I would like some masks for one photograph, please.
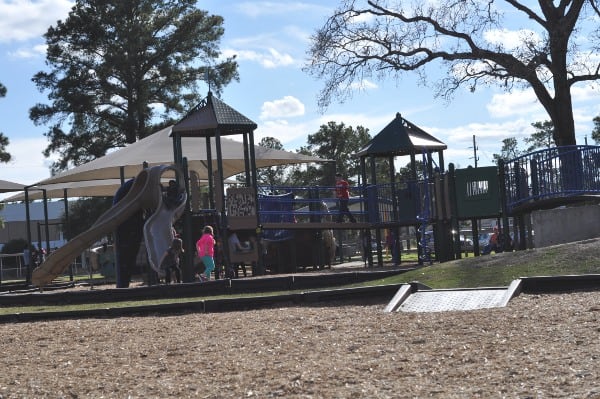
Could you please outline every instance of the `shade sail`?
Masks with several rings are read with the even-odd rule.
[[[24,189],[25,185],[3,180],[0,180],[0,193],[12,192],[16,191],[20,191]]]
[[[28,190],[28,196],[29,200],[43,199],[43,193],[39,188],[45,189],[47,198],[60,198],[64,197],[64,190],[67,190],[68,197],[106,196],[107,197],[113,196],[117,189],[120,187],[121,183],[119,179],[106,179],[108,180],[75,182],[52,184],[33,187]],[[8,202],[23,201],[25,198],[24,191],[4,199],[3,202]]]
[[[43,198],[43,192],[39,189],[46,189],[46,198],[64,198],[66,189],[66,195],[68,198],[79,197],[112,197],[121,185],[120,179],[107,179],[103,180],[82,181],[35,186],[28,191],[28,200],[38,200]],[[25,200],[24,191],[20,193],[10,196],[2,200],[2,202],[16,202]],[[224,184],[233,184],[237,181],[233,179],[226,179]],[[169,179],[163,179],[162,184],[166,186]]]
[[[111,179],[120,179],[121,168],[126,179],[134,177],[142,170],[144,161],[150,166],[174,163],[173,142],[171,137],[172,125],[145,138],[90,162],[60,173],[50,178],[38,182],[38,186],[50,184]],[[329,160],[282,150],[276,150],[255,145],[256,168],[279,165],[318,162],[328,162]],[[188,168],[197,172],[201,179],[208,179],[207,164],[206,139],[195,137],[182,137],[182,155],[188,159]],[[222,136],[221,143],[224,179],[245,171],[243,143]],[[215,140],[211,139],[211,152],[213,160],[213,170],[216,170],[216,151]]]

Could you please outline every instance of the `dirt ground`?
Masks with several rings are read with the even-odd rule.
[[[555,397],[600,398],[600,322],[600,292],[553,295],[522,295],[513,299],[508,307],[464,312],[424,313],[383,313],[385,304],[297,307],[226,313],[108,319],[68,320],[0,325],[2,356],[0,398],[301,398],[501,398],[550,398]]]

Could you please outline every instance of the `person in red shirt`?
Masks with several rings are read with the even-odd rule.
[[[336,190],[336,196],[338,200],[338,206],[339,212],[337,222],[342,223],[344,215],[347,215],[351,222],[355,224],[356,220],[350,211],[348,207],[349,197],[349,183],[343,179],[341,174],[337,173],[335,177],[336,179],[335,192]]]

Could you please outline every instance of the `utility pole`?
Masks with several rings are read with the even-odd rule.
[[[476,218],[471,219],[471,223],[472,239],[475,246],[475,240],[477,240],[476,248],[479,250],[479,246],[478,242],[479,238],[479,232],[481,229],[481,220]],[[478,165],[478,161],[476,140],[476,136],[473,134],[473,149],[474,157],[473,155],[475,170]]]
[[[473,135],[473,149],[474,155],[472,159],[474,159],[474,164],[476,169],[477,167],[478,158],[477,153],[477,149],[478,149],[476,145],[476,137],[477,136]]]

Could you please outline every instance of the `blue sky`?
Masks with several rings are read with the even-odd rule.
[[[333,121],[356,127],[361,125],[369,129],[372,136],[376,134],[392,120],[397,112],[448,145],[444,160],[463,168],[473,164],[473,134],[477,140],[479,166],[492,165],[492,153],[499,153],[504,137],[517,137],[520,141],[532,133],[531,122],[549,119],[530,91],[515,91],[508,94],[497,88],[479,89],[474,93],[459,89],[451,103],[434,98],[433,89],[418,85],[416,75],[404,75],[399,79],[365,82],[364,88],[343,103],[333,103],[324,112],[317,107],[317,96],[323,84],[303,72],[310,37],[339,4],[339,0],[263,1],[208,0],[199,2],[199,7],[225,18],[225,33],[220,47],[224,55],[238,54],[240,81],[225,88],[222,99],[258,124],[256,141],[265,136],[277,137],[289,151],[305,145],[307,136],[318,131],[320,125]],[[66,0],[0,0],[0,80],[8,89],[7,97],[0,99],[0,130],[11,140],[8,149],[15,159],[9,165],[0,164],[0,178],[29,185],[49,176],[48,162],[40,153],[47,145],[45,126],[35,127],[28,117],[28,110],[37,102],[48,103],[47,98],[34,87],[30,77],[45,68],[44,43],[42,36],[49,26],[66,17],[74,2]],[[582,144],[593,128],[592,118],[600,114],[599,92],[590,85],[575,87],[573,92],[578,143]]]

